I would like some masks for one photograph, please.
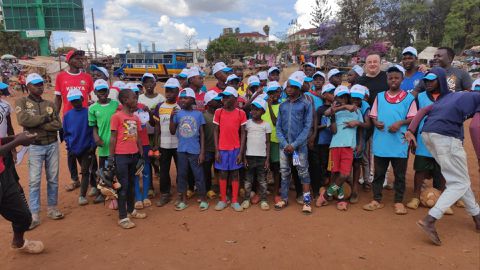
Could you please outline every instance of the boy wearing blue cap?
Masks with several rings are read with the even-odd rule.
[[[374,179],[372,185],[373,189],[373,199],[370,203],[363,206],[363,210],[372,211],[385,207],[381,204],[382,196],[383,184],[385,180],[385,175],[390,162],[393,168],[395,179],[394,185],[395,195],[395,213],[399,215],[405,215],[407,211],[403,203],[405,188],[405,178],[408,162],[408,145],[403,143],[403,135],[406,131],[408,125],[417,112],[417,107],[413,95],[401,90],[400,85],[403,79],[404,70],[400,65],[396,65],[387,69],[387,74],[389,90],[377,94],[370,113],[370,116],[375,127],[373,136],[374,172]]]
[[[414,90],[419,83],[424,77],[424,73],[418,70],[417,59],[417,50],[413,47],[406,47],[402,52],[402,65],[405,70],[405,76],[400,87],[403,91],[410,92]]]
[[[260,208],[263,210],[269,210],[270,208],[267,201],[267,189],[266,172],[269,168],[270,162],[270,137],[272,130],[270,124],[261,118],[265,112],[267,105],[266,101],[262,98],[257,98],[252,103],[250,114],[253,117],[247,121],[246,128],[247,135],[246,138],[246,148],[244,162],[247,172],[245,182],[245,197],[241,207],[247,210],[250,206],[250,198],[255,177],[257,179],[259,188],[258,192],[260,196]]]
[[[81,169],[81,181],[80,194],[78,202],[79,206],[87,205],[88,201],[86,197],[87,193],[87,189],[90,181],[90,174],[93,173],[92,168],[93,161],[95,158],[95,143],[93,137],[93,127],[88,125],[88,109],[82,106],[83,98],[82,93],[78,90],[72,90],[67,94],[67,99],[72,105],[73,109],[68,111],[64,116],[63,126],[64,132],[64,138],[66,145],[67,151],[73,155],[80,165]]]
[[[42,77],[36,73],[28,74],[26,82],[29,92],[29,96],[18,99],[15,106],[18,124],[30,133],[37,133],[37,137],[29,148],[29,204],[32,215],[32,229],[40,224],[40,198],[41,176],[43,163],[45,163],[47,186],[48,217],[55,220],[61,219],[65,216],[57,209],[58,199],[59,152],[58,133],[62,126],[59,116],[52,101],[42,99],[42,95],[44,91],[44,82]]]
[[[308,170],[308,153],[307,140],[312,124],[312,104],[302,95],[301,91],[305,78],[305,74],[300,71],[296,71],[290,76],[287,85],[286,92],[288,96],[288,100],[280,105],[279,113],[277,121],[276,130],[280,145],[281,196],[282,200],[275,204],[275,209],[279,210],[285,208],[288,204],[288,193],[290,185],[291,171],[290,163],[297,168],[299,178],[303,186],[303,207],[302,211],[307,214],[311,213],[310,177]]]

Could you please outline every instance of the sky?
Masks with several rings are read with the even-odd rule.
[[[310,13],[315,0],[108,0],[104,1],[94,0],[84,0],[85,20],[86,32],[53,32],[54,47],[71,46],[84,50],[93,49],[92,17],[90,9],[94,8],[97,43],[97,50],[107,55],[114,55],[129,50],[133,52],[138,50],[138,42],[142,43],[143,49],[151,50],[151,43],[155,41],[156,51],[163,51],[184,48],[186,35],[195,35],[198,48],[205,49],[208,43],[209,38],[214,39],[218,37],[224,27],[239,27],[242,32],[256,31],[263,33],[263,26],[269,24],[271,36],[277,33],[287,33],[291,20],[296,19],[302,28],[310,28]]]

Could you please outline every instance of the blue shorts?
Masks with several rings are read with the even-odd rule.
[[[226,171],[230,171],[237,170],[243,167],[243,163],[238,164],[236,163],[236,159],[241,149],[237,148],[236,149],[230,150],[219,150],[220,154],[221,162],[219,163],[215,161],[214,167],[219,170]]]

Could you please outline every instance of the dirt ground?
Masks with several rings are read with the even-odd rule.
[[[433,246],[414,223],[427,213],[427,209],[410,210],[406,216],[398,216],[393,213],[393,191],[384,191],[386,208],[373,212],[366,212],[360,208],[372,198],[370,193],[361,192],[359,203],[351,206],[347,212],[338,212],[333,204],[326,207],[313,209],[313,214],[309,216],[301,215],[301,206],[295,203],[293,197],[288,208],[280,212],[272,210],[265,212],[255,206],[240,214],[230,209],[220,212],[213,211],[214,202],[210,202],[211,209],[200,213],[194,200],[190,201],[190,207],[182,212],[176,212],[172,203],[162,208],[152,207],[145,209],[148,219],[135,221],[137,228],[130,230],[124,230],[117,226],[118,213],[99,205],[77,206],[78,190],[68,194],[62,187],[69,182],[65,146],[61,145],[59,207],[67,216],[58,222],[46,218],[46,183],[42,180],[42,199],[41,226],[26,234],[27,239],[41,239],[47,247],[44,254],[33,256],[16,253],[9,248],[12,235],[10,223],[0,218],[0,269],[173,269],[290,269],[311,267],[344,269],[480,269],[480,234],[475,232],[473,220],[462,209],[454,207],[454,215],[444,217],[437,225],[443,243],[441,247]],[[478,194],[480,186],[478,167],[467,131],[466,144],[473,189]],[[28,163],[24,161],[17,169],[23,186],[28,194]],[[411,197],[413,186],[412,161],[411,157],[407,175],[407,189],[406,200]],[[153,182],[158,192],[158,178]],[[14,98],[8,98],[9,103],[14,104]],[[52,90],[46,96],[52,98]],[[271,205],[274,198],[269,198]],[[20,130],[15,124],[16,131]]]

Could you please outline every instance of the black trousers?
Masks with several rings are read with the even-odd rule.
[[[70,177],[72,181],[79,181],[78,171],[77,166],[77,159],[75,155],[73,153],[67,152],[67,163],[70,174]]]
[[[95,173],[97,169],[98,165],[97,165],[95,153],[88,150],[86,150],[80,154],[76,155],[72,154],[75,159],[75,162],[78,162],[80,164],[82,177],[81,178],[80,195],[85,197],[87,192],[88,187],[89,183],[92,187],[96,187],[96,180]],[[75,166],[76,168],[76,163]]]
[[[311,180],[311,188],[313,192],[314,197],[317,197],[319,195],[319,191],[320,187],[324,184],[324,178],[322,178],[322,173],[321,166],[322,162],[321,157],[321,149],[320,145],[315,145],[314,149],[312,150],[309,149],[308,152],[309,172]]]
[[[18,181],[13,163],[12,166],[6,166],[5,171],[0,174],[0,214],[6,219],[12,223],[12,228],[15,233],[22,233],[28,230],[32,220],[31,214],[23,190]]]
[[[408,158],[398,158],[382,157],[374,156],[374,167],[375,165],[374,179],[372,185],[373,195],[373,199],[376,201],[381,202],[382,198],[382,194],[383,186],[385,179],[385,175],[387,171],[390,161],[393,168],[395,178],[394,185],[395,194],[394,199],[394,203],[402,203],[404,196],[406,183],[405,182],[405,178],[408,162]]]
[[[213,177],[212,172],[212,167],[215,161],[215,153],[213,152],[205,152],[205,160],[203,164],[204,178],[206,190],[207,192],[211,190],[212,186],[212,181]]]
[[[170,149],[160,148],[159,150],[161,155],[160,156],[160,178],[159,176],[160,184],[160,190],[161,194],[169,194],[171,189],[171,184],[170,169],[172,158],[174,161],[176,166],[177,162],[177,149]]]

